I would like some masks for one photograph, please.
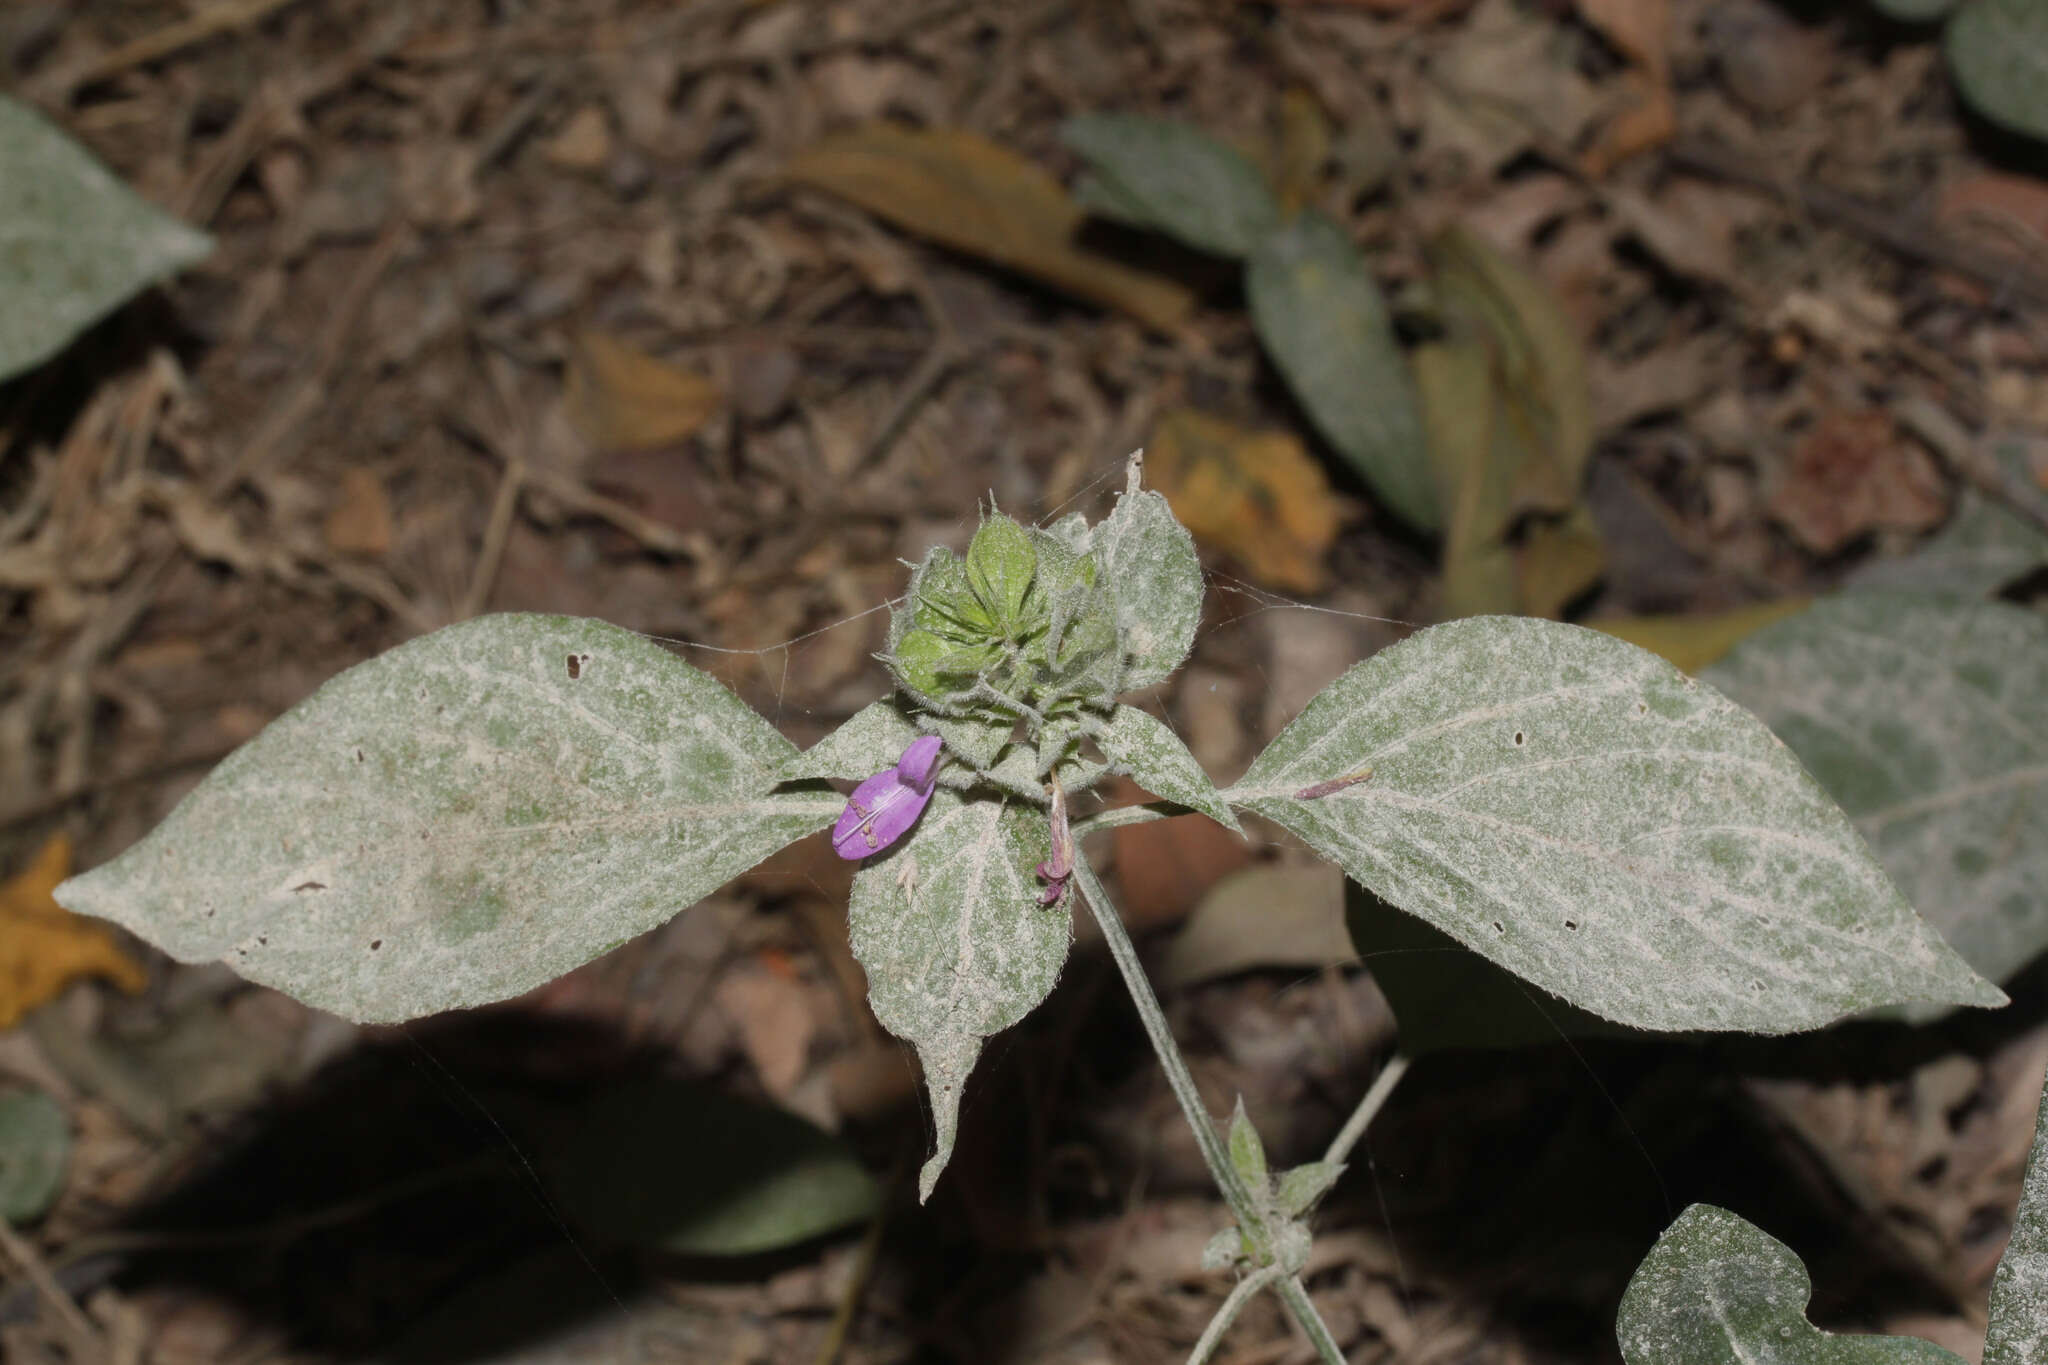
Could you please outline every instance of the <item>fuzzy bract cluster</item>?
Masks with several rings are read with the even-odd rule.
[[[1064,532],[1078,521],[1053,530],[1030,529],[997,512],[984,519],[963,559],[944,547],[934,547],[913,575],[908,596],[893,621],[889,662],[898,683],[919,707],[936,716],[974,718],[1008,727],[1022,721],[1028,732],[1111,708],[1124,677],[1115,597],[1094,556]]]

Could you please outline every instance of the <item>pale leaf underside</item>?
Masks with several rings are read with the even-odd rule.
[[[545,616],[486,616],[419,638],[340,674],[221,763],[153,833],[115,860],[58,888],[64,905],[118,922],[188,962],[221,957],[245,976],[359,1021],[393,1021],[506,998],[542,984],[677,913],[780,847],[832,822],[844,800],[829,793],[770,793],[794,747],[716,682],[638,635],[597,621]]]
[[[1330,685],[1271,745],[1226,799],[1280,822],[1371,889],[1516,974],[1589,1011],[1631,1026],[1662,1030],[1798,1031],[1880,1004],[1919,999],[1991,1005],[2003,1003],[1905,904],[1838,809],[1759,720],[1653,655],[1591,630],[1522,618],[1480,617],[1435,627],[1383,651]],[[1295,792],[1371,770],[1369,776],[1307,801]]]

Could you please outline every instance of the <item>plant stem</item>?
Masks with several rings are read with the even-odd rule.
[[[1345,1365],[1342,1350],[1315,1308],[1299,1275],[1280,1280],[1278,1292],[1315,1347],[1322,1360],[1333,1365]]]
[[[1236,1171],[1217,1126],[1203,1106],[1196,1083],[1178,1049],[1165,1016],[1119,914],[1088,859],[1077,850],[1073,870],[1147,1034],[1212,1177],[1253,1246],[1269,1255],[1275,1239],[1261,1208]],[[1328,1365],[1344,1365],[1342,1353],[1297,1280],[1282,1280],[1280,1292]]]
[[[1192,808],[1169,801],[1159,800],[1105,810],[1073,824],[1073,836],[1077,840],[1096,832],[1128,825],[1140,824],[1181,815],[1195,813]]]
[[[1397,1048],[1388,1058],[1363,1097],[1340,1131],[1332,1141],[1323,1159],[1327,1163],[1343,1164],[1410,1065],[1411,1057]]]
[[[1187,1365],[1205,1365],[1220,1345],[1223,1337],[1244,1308],[1254,1296],[1280,1278],[1282,1273],[1278,1266],[1269,1266],[1242,1279],[1218,1308],[1188,1357]]]

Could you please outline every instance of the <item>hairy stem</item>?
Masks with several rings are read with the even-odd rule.
[[[1218,1308],[1190,1353],[1187,1365],[1205,1365],[1219,1347],[1223,1338],[1243,1309],[1254,1296],[1281,1278],[1282,1272],[1277,1266],[1269,1266],[1242,1279]]]
[[[1096,832],[1194,813],[1192,808],[1168,801],[1157,800],[1150,802],[1120,807],[1103,811],[1073,824],[1073,834],[1076,840]]]
[[[1411,1058],[1398,1048],[1388,1058],[1361,1100],[1331,1143],[1323,1159],[1327,1163],[1343,1164],[1410,1065]]]
[[[1216,1124],[1204,1107],[1194,1080],[1172,1036],[1170,1027],[1118,912],[1088,859],[1077,850],[1073,872],[1119,971],[1172,1090],[1216,1184],[1230,1206],[1248,1240],[1261,1256],[1270,1257],[1275,1238],[1260,1206],[1237,1173]],[[1297,1280],[1280,1281],[1280,1293],[1328,1365],[1344,1365],[1342,1353]]]

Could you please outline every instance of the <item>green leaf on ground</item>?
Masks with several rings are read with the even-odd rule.
[[[2005,1001],[1911,912],[1835,805],[1761,721],[1654,655],[1592,630],[1526,618],[1479,617],[1430,628],[1382,651],[1329,685],[1271,744],[1225,799],[1279,822],[1369,888],[1521,977],[1601,1017],[1642,1029],[1786,1032],[1818,1027],[1846,1014],[1907,1000],[1996,1005]]]
[[[16,100],[0,96],[0,254],[0,382],[28,370],[54,355],[86,328],[140,290],[204,258],[212,249],[212,239],[164,213],[121,183],[88,152],[40,114]]]
[[[1071,117],[1061,127],[1061,140],[1091,165],[1094,177],[1083,181],[1077,195],[1087,207],[1131,225],[1165,233],[1199,250],[1234,258],[1246,256],[1280,221],[1280,207],[1264,178],[1249,160],[1232,148],[1187,123],[1138,115],[1096,113]]]
[[[952,1154],[962,1091],[986,1038],[1018,1021],[1051,992],[1065,959],[1071,938],[1071,918],[1065,907],[1041,907],[1034,869],[1050,852],[1049,820],[1038,808],[986,798],[964,799],[943,787],[936,791],[913,836],[862,867],[854,879],[850,908],[850,943],[868,978],[870,1003],[878,1022],[918,1050],[933,1111],[936,1149],[920,1174],[920,1196],[927,1199]]]
[[[544,983],[666,920],[783,846],[833,821],[844,804],[835,793],[770,792],[795,748],[721,685],[644,637],[601,622],[540,614],[483,616],[421,637],[341,673],[224,760],[152,833],[113,861],[59,886],[56,899],[72,910],[113,920],[186,962],[222,958],[244,976],[360,1022],[388,1022],[504,999]]]
[[[62,1190],[71,1144],[70,1126],[63,1111],[53,1099],[39,1090],[17,1090],[0,1093],[0,1221],[16,1224],[31,1222],[46,1212]]]
[[[1944,38],[1950,67],[1967,101],[1978,113],[2016,133],[2048,140],[2048,7],[2039,0],[1969,0],[1950,22]]]
[[[1959,1356],[1918,1338],[1826,1334],[1804,1317],[1812,1286],[1804,1265],[1789,1248],[1739,1216],[1710,1204],[1693,1204],[1667,1229],[1638,1267],[1621,1301],[1616,1332],[1626,1365],[1961,1365]]]
[[[793,1246],[870,1217],[879,1205],[880,1187],[843,1142],[793,1114],[683,1081],[655,1078],[580,1098],[571,1111],[545,1114],[536,1123],[535,1158],[548,1190],[574,1225],[608,1245],[622,1244],[687,1256],[746,1256]]]
[[[1701,676],[1761,716],[1842,806],[1905,896],[1971,965],[1992,980],[2005,980],[2048,945],[2048,648],[2048,620],[2000,602],[1960,603],[1951,598],[1875,592],[1840,594],[1752,636]]]
[[[1249,260],[1245,286],[1253,319],[1266,350],[1320,432],[1392,512],[1420,529],[1435,530],[1441,523],[1426,439],[1407,362],[1395,340],[1386,303],[1364,260],[1341,226],[1310,209],[1262,241]]]

